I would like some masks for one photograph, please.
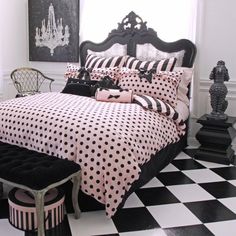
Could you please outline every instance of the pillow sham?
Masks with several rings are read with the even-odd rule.
[[[155,70],[155,72],[164,71],[172,71],[176,63],[176,58],[174,57],[171,58],[154,61],[142,61],[134,57],[132,57],[128,56],[126,61],[125,63],[125,67],[132,69],[140,69],[142,68],[148,70]]]
[[[120,69],[120,76],[118,84],[122,89],[129,89],[133,90],[134,94],[141,95],[148,95],[154,98],[160,99],[166,102],[175,107],[177,102],[177,89],[181,79],[183,72],[180,71],[176,72],[158,71],[160,72],[152,74],[151,79],[141,75],[141,72],[138,70],[133,70],[125,68]]]
[[[183,74],[182,78],[178,87],[177,94],[177,99],[183,102],[188,106],[189,106],[190,102],[188,96],[187,96],[189,89],[188,87],[192,79],[193,73],[193,68],[181,67],[176,67],[175,66],[174,71],[182,71],[183,73]]]
[[[118,67],[111,67],[107,68],[98,68],[92,69],[92,71],[90,73],[90,78],[91,80],[95,80],[99,81],[106,76],[108,76],[115,82],[113,83],[117,83],[118,77],[120,70],[120,68]]]
[[[66,72],[64,74],[65,79],[72,78],[78,78],[80,71],[81,66],[80,68],[80,66],[75,64],[67,63],[66,70]]]
[[[125,64],[127,57],[128,56],[124,56],[106,57],[100,57],[92,54],[88,54],[86,58],[85,67],[88,68],[94,69],[95,68],[100,68],[117,67],[123,67]]]
[[[119,67],[111,67],[107,68],[95,68],[89,71],[90,80],[93,80],[100,81],[103,77],[108,76],[113,79],[116,84],[117,82],[117,78],[119,71]],[[78,79],[81,71],[81,67],[77,65],[69,63],[67,63],[67,67],[64,76],[66,79],[71,78]]]

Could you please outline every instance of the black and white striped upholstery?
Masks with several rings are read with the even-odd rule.
[[[168,117],[178,122],[178,123],[182,128],[182,129],[186,128],[186,126],[184,122],[180,119],[179,114],[171,105],[159,99],[157,99],[147,95],[134,95],[133,98],[133,102],[138,104],[144,108],[147,109],[151,110],[164,114]]]
[[[132,69],[140,69],[153,70],[157,72],[160,71],[172,71],[176,63],[177,59],[174,57],[166,59],[159,60],[153,61],[142,61],[134,57],[128,57],[125,64],[125,67]]]
[[[120,56],[112,57],[104,58],[106,57],[101,57],[91,54],[89,54],[86,59],[85,67],[88,68],[94,69],[95,68],[100,68],[117,67],[123,67],[125,64],[127,57],[128,56]]]

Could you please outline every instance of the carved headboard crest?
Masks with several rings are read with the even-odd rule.
[[[120,24],[119,22],[118,24],[118,28],[111,31],[109,35],[120,34],[130,34],[132,35],[137,33],[140,34],[147,34],[147,32],[153,34],[155,37],[157,34],[153,29],[149,28],[147,28],[146,23],[147,23],[146,21],[144,22],[141,17],[136,14],[132,11],[125,17],[124,17]]]

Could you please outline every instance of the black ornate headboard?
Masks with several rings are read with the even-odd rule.
[[[189,40],[185,39],[181,39],[177,41],[173,42],[165,42],[160,39],[157,35],[156,31],[151,28],[147,27],[145,22],[137,15],[133,12],[130,12],[122,21],[121,23],[118,23],[118,28],[111,31],[108,36],[103,42],[99,43],[94,43],[90,41],[85,41],[81,43],[80,47],[80,51],[81,65],[84,66],[87,54],[89,50],[97,52],[101,52],[106,50],[116,43],[127,46],[127,55],[136,56],[136,44],[144,44],[148,43],[152,45],[157,49],[161,51],[169,53],[178,52],[184,50],[184,55],[183,59],[182,66],[188,67],[192,67],[193,65],[196,54],[196,48],[194,44]]]

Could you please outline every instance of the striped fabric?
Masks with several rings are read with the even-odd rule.
[[[9,193],[8,204],[9,202],[9,220],[12,225],[21,230],[30,231],[34,231],[38,228],[37,222],[37,218],[34,200],[33,196],[32,196],[26,191],[22,189],[13,188]],[[45,229],[47,230],[55,227],[63,221],[65,213],[64,210],[64,198],[65,200],[64,193],[60,190],[55,188],[48,191],[45,197],[44,215],[45,221]]]
[[[164,59],[155,61],[142,61],[134,57],[128,57],[125,64],[125,67],[132,69],[143,69],[150,70],[152,69],[156,71],[156,72],[163,71],[173,71],[174,67],[176,63],[177,59],[174,57],[168,59]]]
[[[183,130],[187,127],[186,126],[184,122],[180,117],[179,114],[172,106],[165,102],[159,99],[157,99],[147,95],[133,95],[133,102],[140,105],[141,106],[146,109],[155,111],[156,112],[163,114],[177,123],[178,127],[182,130]]]
[[[92,68],[92,69],[96,68],[100,68],[117,67],[123,67],[125,64],[127,57],[128,56],[120,56],[110,57],[106,58],[97,56],[92,54],[88,54],[86,60],[85,67],[88,68]]]

